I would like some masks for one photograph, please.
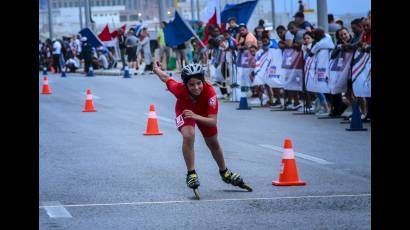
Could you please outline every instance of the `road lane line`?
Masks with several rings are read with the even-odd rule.
[[[81,207],[104,206],[109,206],[132,205],[144,205],[163,204],[186,203],[209,202],[215,202],[238,201],[245,201],[268,200],[275,200],[298,199],[321,198],[329,198],[352,197],[370,197],[371,194],[366,193],[364,194],[346,194],[332,195],[302,196],[275,197],[261,198],[248,198],[226,199],[215,199],[205,200],[207,199],[199,200],[186,200],[164,201],[155,201],[139,202],[117,203],[92,204],[81,204],[61,205],[56,207],[64,206],[62,207]],[[49,208],[55,206],[39,206],[39,208]]]
[[[72,218],[71,214],[67,211],[61,203],[57,201],[52,201],[50,202],[43,202],[43,206],[50,218]]]
[[[310,155],[298,152],[294,152],[295,156],[301,158],[312,161],[317,163],[326,165],[330,164],[334,164],[333,163],[320,158],[315,157]],[[283,153],[284,149],[281,147],[272,145],[264,144],[259,144],[259,146],[270,149]]]

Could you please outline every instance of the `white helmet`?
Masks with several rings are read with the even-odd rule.
[[[184,83],[186,84],[191,77],[194,76],[199,79],[203,81],[204,81],[204,72],[202,67],[201,64],[196,63],[192,63],[184,66],[181,73],[181,77]]]

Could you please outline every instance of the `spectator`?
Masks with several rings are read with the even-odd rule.
[[[293,48],[301,47],[301,46],[303,42],[303,35],[306,31],[297,27],[297,25],[295,21],[291,21],[290,23],[289,21],[287,28],[290,33],[294,36],[293,39]]]
[[[84,59],[84,69],[85,73],[88,73],[89,71],[89,67],[91,66],[92,62],[93,55],[92,48],[91,44],[88,42],[86,37],[82,37],[81,39],[82,45],[82,50],[80,54],[80,59]]]
[[[109,68],[107,67],[109,66],[107,58],[103,53],[102,49],[100,48],[97,52],[99,64],[99,66],[101,66],[104,70]]]
[[[66,73],[68,68],[68,72],[74,73],[80,66],[80,60],[75,56],[73,56],[69,58],[66,62],[64,66],[65,68]]]
[[[125,65],[127,64],[125,60],[126,49],[126,45],[125,40],[126,42],[126,35],[125,37],[124,32],[121,27],[117,30],[118,32],[117,36],[119,51],[120,49],[120,55],[122,66],[121,70],[124,70]]]
[[[129,64],[129,68],[138,70],[138,66],[136,56],[137,54],[138,38],[134,35],[136,31],[131,28],[127,33],[127,37],[125,41],[126,48],[127,60]]]
[[[239,27],[236,23],[236,18],[234,17],[230,17],[228,20],[228,26],[227,30],[233,38],[238,39],[238,37],[237,37],[239,33]]]
[[[307,31],[311,31],[313,28],[313,27],[309,22],[304,20],[304,13],[302,12],[297,12],[293,17],[295,18],[294,22],[296,23],[297,28]],[[303,33],[302,36],[303,38]]]
[[[314,101],[315,107],[315,115],[321,115],[321,116],[329,114],[329,110],[328,103],[327,103],[325,95],[322,93],[316,93],[316,100]],[[307,60],[305,59],[309,56],[308,54],[310,51],[315,41],[313,32],[305,32],[303,38],[304,38],[304,42],[302,48],[303,53],[304,51],[304,59]]]
[[[336,38],[335,34],[337,30],[341,28],[341,25],[335,23],[335,20],[333,14],[328,14],[328,31],[330,35],[332,38],[333,42],[336,42]]]
[[[57,73],[61,73],[61,64],[60,60],[62,52],[62,47],[61,43],[57,40],[54,40],[53,43],[53,47],[52,45],[53,51],[52,50],[53,58],[53,64],[54,68]]]
[[[245,24],[241,24],[240,26],[239,24],[239,31],[240,37],[238,43],[239,41],[238,49],[246,49],[253,45],[256,46],[258,45],[256,37],[251,33],[249,33]]]
[[[362,45],[361,50],[365,52],[370,52],[371,50],[371,21],[369,18],[365,18],[362,23],[362,26],[364,30],[362,38]],[[364,121],[368,119],[371,119],[371,112],[370,114],[371,108],[371,97],[366,97],[368,98],[361,98],[362,117],[361,117]]]
[[[301,50],[301,47],[303,43],[303,38],[304,30],[297,27],[297,26],[296,22],[292,21],[288,23],[288,31],[294,35],[292,46],[288,48],[292,48],[296,50]],[[285,90],[286,93],[288,97],[288,99],[285,105],[285,107],[291,110],[297,110],[303,106],[300,102],[299,99],[299,92],[297,91]],[[293,100],[293,105],[292,102],[292,98]]]
[[[362,20],[360,19],[353,19],[351,23],[351,28],[353,33],[353,37],[349,44],[347,46],[348,49],[353,50],[357,49],[360,46],[362,38],[363,30],[362,23],[361,25]]]
[[[167,24],[167,22],[163,21],[162,21],[160,25],[160,28],[158,32],[157,39],[159,46],[159,59],[163,69],[165,69],[169,61],[170,51],[168,47],[166,46],[165,41],[164,34],[163,30]],[[165,65],[164,62],[164,58],[165,60]]]
[[[370,19],[366,18],[362,21],[363,35],[361,40],[362,46],[361,45],[362,51],[370,52],[371,46],[371,23]]]
[[[254,34],[257,40],[260,41],[262,38],[262,33],[265,31],[263,26],[258,25],[254,30],[255,32],[255,34]]]
[[[339,29],[341,28],[341,25],[335,23],[335,20],[333,14],[328,14],[328,27],[329,33],[334,33]]]
[[[340,19],[338,19],[338,21],[337,19],[335,23],[341,25],[339,26],[344,27],[344,24],[342,20]]]
[[[183,66],[187,64],[188,62],[187,60],[186,47],[185,43],[182,43],[174,48],[173,47],[173,51],[175,55],[176,63],[177,67],[177,71],[181,71]]]
[[[141,48],[143,52],[143,56],[145,64],[145,68],[144,71],[152,71],[152,64],[153,64],[151,51],[150,46],[150,37],[146,27],[144,27],[140,33],[140,40]]]

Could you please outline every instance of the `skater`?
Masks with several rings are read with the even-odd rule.
[[[196,63],[185,65],[182,70],[181,75],[183,83],[177,82],[160,69],[160,63],[155,61],[153,72],[166,84],[168,89],[177,99],[175,110],[176,112],[176,120],[177,126],[182,135],[183,139],[182,150],[187,169],[186,183],[188,187],[194,189],[195,194],[199,200],[198,190],[197,189],[200,184],[195,168],[195,154],[194,150],[195,130],[195,123],[198,127],[219,168],[219,172],[221,177],[224,182],[252,191],[252,189],[244,183],[240,175],[229,170],[226,166],[222,150],[217,138],[217,124],[218,102],[216,94],[211,84],[204,80],[204,73],[201,65]]]

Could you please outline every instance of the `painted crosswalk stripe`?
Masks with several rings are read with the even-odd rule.
[[[326,165],[330,164],[334,164],[333,163],[320,158],[315,157],[310,155],[298,152],[294,152],[295,156],[301,158],[306,159],[304,160],[309,160],[317,163]],[[265,144],[259,144],[259,146],[277,151],[283,154],[284,148],[278,146]]]
[[[43,202],[44,209],[45,209],[50,218],[72,218],[71,214],[67,211],[61,203],[57,201],[52,201],[48,202]]]

